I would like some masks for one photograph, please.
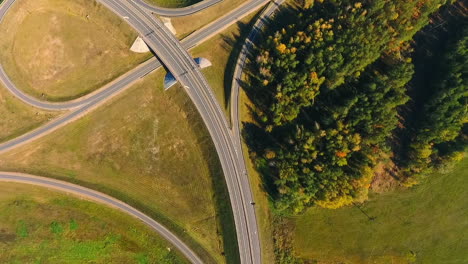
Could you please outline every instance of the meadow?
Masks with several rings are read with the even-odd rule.
[[[0,169],[10,171],[22,171],[38,175],[61,179],[104,192],[135,206],[166,225],[203,256],[208,263],[223,263],[232,250],[224,252],[223,232],[231,225],[232,218],[223,175],[213,145],[202,121],[190,100],[180,88],[174,87],[166,93],[162,90],[164,72],[160,70],[147,76],[119,95],[88,115],[36,141],[0,155]],[[231,239],[229,246],[235,246]]]
[[[0,62],[9,76],[19,89],[35,97],[50,101],[64,101],[74,99],[94,91],[137,65],[150,57],[151,53],[139,54],[131,52],[130,48],[137,35],[125,21],[97,2],[86,0],[25,0],[16,2],[11,8],[0,25],[1,36],[0,41]]]
[[[7,183],[1,182],[0,187],[2,191],[0,195],[0,263],[136,263],[140,264],[149,263],[189,263],[173,247],[156,233],[137,220],[116,210],[62,193],[51,191],[45,188],[16,183]]]
[[[363,204],[340,209],[332,210],[317,208],[310,209],[307,213],[293,220],[297,226],[294,236],[294,248],[298,256],[307,259],[316,260],[320,263],[451,263],[468,263],[468,219],[467,214],[468,194],[466,190],[468,186],[468,159],[465,158],[452,172],[431,174],[420,184],[412,188],[399,190],[382,194],[372,194],[369,201]]]

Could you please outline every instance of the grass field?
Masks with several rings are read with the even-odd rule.
[[[3,142],[27,132],[46,122],[50,119],[55,117],[60,113],[40,110],[30,106],[22,102],[12,95],[10,92],[0,85],[0,142]]]
[[[223,16],[240,5],[247,0],[223,0],[223,1],[212,6],[206,9],[196,13],[188,16],[176,17],[171,19],[173,25],[177,32],[176,36],[180,39],[190,34],[211,22]]]
[[[145,0],[146,2],[154,5],[160,7],[177,8],[189,6],[197,3],[204,0]]]
[[[116,210],[94,203],[77,199],[73,196],[50,191],[45,188],[13,183],[0,183],[1,190],[0,195],[0,263],[134,263],[168,263],[188,263],[178,251],[166,249],[174,247],[156,233],[145,226],[137,220]]]
[[[316,208],[310,210],[303,216],[296,219],[295,248],[296,252],[302,257],[332,263],[406,263],[413,260],[417,263],[468,263],[468,216],[467,212],[468,198],[468,159],[464,159],[453,172],[446,174],[433,174],[426,181],[412,189],[401,190],[396,192],[377,195],[372,195],[370,201],[364,204],[361,209],[368,215],[376,219],[371,221],[358,208],[352,207],[335,210],[327,210]]]
[[[171,228],[204,257],[207,263],[225,263],[223,252],[230,259],[235,259],[235,236],[231,231],[232,217],[221,171],[215,150],[202,122],[190,101],[180,87],[174,87],[167,92],[163,92],[162,87],[163,70],[149,75],[130,89],[92,113],[74,123],[32,143],[1,155],[0,160],[0,168],[4,170],[29,172],[34,174],[67,180],[105,192],[127,202],[148,213]],[[229,242],[224,249],[223,233],[225,233]]]
[[[92,0],[22,0],[15,3],[0,25],[0,62],[9,76],[19,88],[36,97],[54,101],[61,101],[76,98],[99,88],[151,56],[151,53],[141,54],[132,53],[129,49],[137,34],[120,18],[103,6]]]

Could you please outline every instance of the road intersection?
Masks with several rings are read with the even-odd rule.
[[[238,20],[253,10],[257,9],[268,1],[262,0],[251,0],[220,19],[208,25],[185,39],[180,43],[167,29],[160,21],[151,15],[147,8],[131,1],[121,0],[97,0],[122,17],[126,17],[126,21],[137,30],[151,49],[156,53],[158,57],[184,87],[190,87],[186,91],[200,113],[212,138],[219,156],[226,179],[234,215],[241,259],[241,263],[261,263],[261,255],[255,211],[252,203],[253,199],[243,157],[237,118],[233,118],[232,130],[213,94],[211,89],[187,50]],[[10,141],[0,144],[0,152],[9,150],[46,134],[82,116],[102,103],[152,71],[161,66],[159,62],[153,58],[96,92],[73,101],[61,103],[50,103],[41,101],[23,94],[15,87],[0,67],[0,78],[11,92],[24,101],[40,108],[59,110],[68,109],[74,110],[38,129]],[[0,21],[11,5],[16,0],[7,0],[0,7]],[[266,11],[264,14],[272,15]],[[237,96],[232,98],[237,100]]]

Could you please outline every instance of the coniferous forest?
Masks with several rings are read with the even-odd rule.
[[[245,89],[252,103],[251,112],[254,122],[245,124],[244,133],[251,152],[251,156],[264,179],[275,209],[279,213],[296,214],[313,205],[335,208],[366,200],[370,185],[375,175],[375,167],[383,161],[390,160],[395,172],[392,176],[404,185],[410,186],[430,171],[449,168],[452,163],[462,159],[467,140],[468,102],[468,31],[466,14],[461,11],[450,20],[434,17],[435,12],[445,8],[449,11],[463,4],[441,0],[373,0],[363,1],[341,0],[326,0],[307,3],[289,11],[283,18],[279,14],[280,26],[268,28],[251,57],[248,84]],[[434,29],[436,22],[444,25]]]

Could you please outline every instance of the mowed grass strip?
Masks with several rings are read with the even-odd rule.
[[[202,1],[204,0],[144,0],[148,3],[158,7],[177,8],[186,7],[197,3]]]
[[[23,171],[38,175],[62,179],[102,191],[133,205],[159,220],[179,235],[209,263],[225,263],[223,238],[223,227],[220,223],[216,201],[221,200],[228,203],[229,199],[225,191],[215,192],[214,186],[224,185],[224,181],[215,150],[203,124],[190,100],[181,88],[174,87],[166,93],[162,89],[164,72],[160,70],[148,76],[128,90],[85,117],[32,143],[1,155],[0,160],[0,169],[11,171]],[[229,243],[236,244],[235,239]],[[230,213],[230,209],[222,212]]]
[[[467,212],[468,198],[468,159],[466,158],[452,172],[445,174],[434,174],[429,176],[426,181],[413,188],[384,194],[372,195],[370,201],[361,206],[362,212],[355,207],[332,210],[314,208],[296,220],[295,245],[295,251],[303,258],[317,260],[321,263],[406,263],[410,262],[423,263],[468,263],[468,216]],[[371,221],[368,216],[375,219]]]
[[[0,205],[0,263],[7,263],[159,263],[163,264],[188,263],[173,246],[136,219],[112,208],[79,199],[75,197],[42,188],[24,184],[0,182]]]
[[[43,124],[49,120],[54,118],[60,114],[60,112],[45,111],[43,110],[37,109],[26,104],[19,100],[1,85],[0,86],[0,142],[4,142],[17,136],[19,136]]]
[[[94,91],[150,57],[150,53],[140,54],[134,53],[129,50],[137,35],[123,19],[115,15],[105,7],[92,0],[17,0],[0,25],[0,62],[9,76],[19,88],[31,95],[45,100],[56,101],[61,101],[73,99]]]

